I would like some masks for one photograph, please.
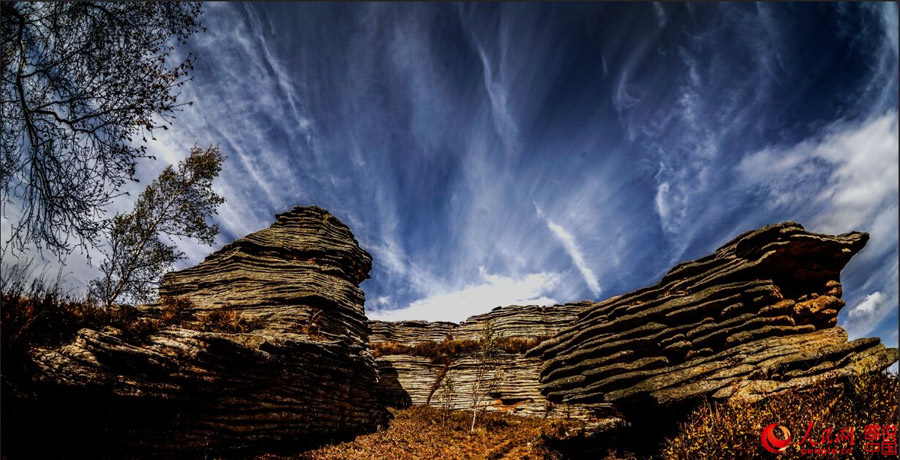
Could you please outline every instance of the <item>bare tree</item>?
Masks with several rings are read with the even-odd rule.
[[[216,209],[225,199],[212,191],[212,182],[219,175],[223,158],[217,145],[203,150],[195,146],[188,157],[175,168],[170,165],[140,194],[131,213],[117,215],[112,221],[108,248],[104,250],[107,259],[99,266],[104,275],[91,283],[91,294],[109,306],[120,298],[137,303],[149,300],[153,295],[161,277],[176,261],[184,258],[184,254],[177,250],[175,246],[163,241],[162,236],[194,238],[205,244],[212,244],[218,232],[218,226],[208,224],[206,219],[217,213]]]
[[[191,34],[203,28],[199,21],[200,3],[184,2],[3,2],[0,6],[0,41],[2,134],[0,138],[0,206],[5,217],[10,203],[22,210],[5,242],[20,250],[30,243],[60,256],[79,246],[96,245],[103,229],[102,208],[108,204],[126,180],[134,180],[137,159],[148,157],[145,145],[133,143],[152,135],[154,128],[167,129],[180,105],[178,88],[188,81],[193,68],[190,54],[183,60],[174,60],[175,47],[183,45]]]
[[[499,341],[491,322],[486,322],[480,334],[477,347],[473,355],[474,363],[474,375],[471,390],[471,400],[472,422],[470,431],[474,431],[478,413],[483,412],[491,394],[496,392],[503,379],[503,373],[500,367],[501,349]]]
[[[443,376],[438,388],[438,400],[439,406],[442,410],[442,421],[446,424],[449,418],[449,412],[455,409],[456,395],[456,382],[452,375],[448,373]]]

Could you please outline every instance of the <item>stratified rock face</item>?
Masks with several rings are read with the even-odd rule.
[[[365,342],[367,329],[364,308],[364,294],[358,285],[366,279],[371,268],[371,256],[359,247],[348,227],[328,212],[318,207],[298,207],[289,212],[277,215],[275,223],[270,227],[239,239],[210,255],[200,264],[182,271],[166,274],[160,288],[160,296],[177,296],[189,299],[201,310],[229,307],[239,311],[248,320],[261,320],[267,329],[295,333],[299,327],[312,324],[319,333],[350,337]]]
[[[562,305],[542,306],[520,306],[498,307],[487,313],[470,317],[460,324],[453,332],[454,338],[461,340],[478,340],[486,325],[489,324],[494,334],[500,338],[519,337],[543,340],[554,336],[570,325],[572,321],[576,319],[579,312],[591,305],[589,301],[563,304]]]
[[[490,324],[494,335],[499,338],[509,338],[513,337],[543,339],[554,336],[574,321],[580,311],[593,304],[589,300],[561,305],[545,306],[522,306],[514,305],[494,308],[491,312],[470,317],[460,324],[450,322],[406,321],[388,321],[372,320],[368,322],[371,332],[369,338],[371,343],[397,342],[407,345],[414,345],[425,342],[439,342],[448,338],[456,340],[478,340],[486,325]]]
[[[470,318],[461,324],[414,322],[371,322],[373,347],[389,342],[411,345],[446,340],[477,340],[487,324],[499,338],[536,339],[539,343],[526,352],[503,355],[488,373],[497,384],[491,389],[487,409],[519,414],[576,418],[601,427],[615,426],[658,413],[654,408],[674,408],[703,396],[717,398],[741,397],[753,399],[784,390],[884,369],[897,360],[898,350],[885,348],[877,339],[848,340],[844,330],[836,326],[838,312],[844,305],[839,275],[846,262],[864,246],[869,236],[859,233],[832,236],[809,233],[796,223],[785,223],[745,233],[707,257],[675,266],[657,285],[596,303],[587,302],[549,307],[504,307]],[[389,401],[394,404],[426,404],[464,409],[472,407],[472,389],[478,365],[471,355],[459,356],[448,365],[432,363],[428,358],[397,353],[402,347],[380,347],[388,352],[377,359]]]
[[[675,266],[657,285],[601,302],[582,311],[575,322],[561,334],[532,348],[527,355],[543,360],[540,376],[543,393],[552,401],[573,404],[624,406],[634,403],[664,406],[706,396],[725,398],[735,396],[756,398],[782,390],[803,387],[824,379],[840,378],[883,369],[897,360],[898,352],[880,345],[878,339],[859,339],[848,343],[846,333],[836,325],[838,312],[844,305],[838,273],[865,244],[868,236],[860,232],[834,236],[809,233],[796,223],[785,223],[745,233],[705,258]]]
[[[386,349],[388,353],[377,358],[382,390],[388,403],[395,406],[430,405],[447,409],[471,410],[474,406],[485,410],[524,416],[575,419],[590,423],[595,427],[612,425],[621,421],[603,411],[604,418],[597,418],[592,407],[550,403],[540,392],[539,375],[542,363],[539,359],[526,357],[521,353],[501,353],[489,362],[477,359],[469,352],[454,357],[449,363],[433,362],[430,358],[393,351],[384,345],[398,344],[408,346],[416,346],[431,342],[459,342],[483,340],[485,332],[489,327],[491,338],[500,341],[514,339],[533,344],[553,336],[575,320],[582,309],[591,306],[590,301],[551,306],[516,306],[498,307],[488,313],[471,317],[459,325],[447,322],[404,321],[398,322],[370,321],[372,346],[379,350]]]
[[[105,438],[99,442],[126,457],[151,453],[167,456],[177,452],[210,452],[263,449],[270,451],[286,446],[374,430],[386,417],[377,392],[378,370],[369,348],[360,282],[368,276],[372,259],[358,245],[348,228],[330,213],[316,207],[298,208],[278,216],[274,225],[229,244],[193,268],[166,275],[161,294],[188,298],[197,305],[196,317],[229,306],[255,328],[242,333],[205,332],[189,323],[164,328],[139,345],[123,341],[121,331],[110,328],[101,331],[82,329],[74,341],[58,349],[36,349],[32,354],[45,400],[59,400],[83,413],[56,413],[47,416],[68,420],[72,427]],[[97,409],[110,410],[110,415],[87,423],[83,418]],[[90,401],[89,407],[78,407],[79,401]]]
[[[403,321],[394,322],[373,320],[369,322],[370,331],[369,339],[372,344],[378,343],[395,342],[411,346],[426,342],[439,342],[451,336],[453,331],[459,325],[449,322]]]

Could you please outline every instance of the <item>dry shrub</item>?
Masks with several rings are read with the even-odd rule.
[[[504,352],[522,354],[544,340],[544,337],[536,338],[510,337],[505,337],[496,339],[496,342],[499,349]]]
[[[45,287],[37,283],[27,292],[2,292],[2,317],[0,321],[1,345],[4,355],[22,353],[29,348],[37,346],[50,347],[58,346],[74,338],[77,332],[83,328],[99,330],[109,326],[119,329],[124,340],[134,343],[143,343],[155,332],[166,326],[190,320],[190,301],[166,298],[162,302],[162,314],[157,318],[142,318],[135,307],[115,305],[106,309],[90,299],[72,299],[68,297],[61,297],[57,289]]]
[[[239,333],[247,332],[255,328],[255,324],[243,318],[239,312],[233,308],[228,306],[212,310],[205,314],[201,319],[199,325],[201,330],[209,332],[216,332]]]
[[[376,357],[388,355],[404,354],[428,358],[432,363],[439,364],[449,365],[452,360],[462,355],[474,352],[479,344],[475,341],[469,340],[453,340],[448,338],[440,342],[434,341],[421,342],[414,345],[408,345],[393,341],[376,343],[372,343],[373,355]]]
[[[833,435],[847,427],[854,427],[854,441],[851,447],[849,442],[821,445],[820,447],[853,448],[852,455],[815,455],[816,458],[874,458],[882,455],[866,453],[863,449],[865,426],[872,424],[898,424],[898,378],[896,374],[875,373],[843,383],[820,383],[809,389],[785,392],[757,402],[735,401],[714,404],[704,403],[691,413],[687,421],[680,425],[678,434],[667,441],[662,453],[665,458],[770,458],[774,456],[761,446],[761,433],[764,427],[775,422],[790,429],[792,442],[780,458],[795,458],[801,456],[801,447],[805,449],[814,448],[808,441],[800,447],[811,421],[813,425],[809,438],[817,443],[821,442],[825,430],[831,427]]]
[[[60,299],[54,292],[36,293],[27,294],[17,293],[2,293],[2,320],[0,320],[0,330],[2,334],[2,349],[5,356],[15,350],[23,350],[32,346],[52,346],[61,344],[70,339],[83,327],[97,328],[110,323],[114,315],[90,302],[79,300]]]
[[[160,306],[161,312],[159,318],[161,322],[167,325],[172,324],[182,324],[193,319],[193,314],[194,304],[187,298],[171,296],[165,296],[160,299]]]

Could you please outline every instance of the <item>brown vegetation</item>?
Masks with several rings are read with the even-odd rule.
[[[472,354],[479,350],[480,345],[478,340],[456,340],[448,338],[440,342],[430,341],[409,345],[394,341],[372,343],[371,346],[375,357],[403,354],[428,358],[434,363],[448,365],[453,360],[459,357]],[[541,339],[535,338],[506,337],[495,339],[496,346],[501,353],[522,353],[540,343]]]
[[[154,332],[168,325],[187,320],[183,301],[163,299],[161,303],[161,315],[158,319],[140,318],[135,307],[114,305],[108,308],[102,307],[89,300],[61,297],[58,290],[45,290],[37,288],[28,293],[12,291],[2,293],[2,320],[0,326],[4,356],[23,352],[29,348],[37,346],[50,347],[57,346],[73,338],[81,328],[101,329],[108,326],[121,330],[123,339],[135,343],[142,343]]]
[[[447,411],[427,406],[416,406],[394,412],[394,418],[386,430],[358,437],[352,441],[327,446],[290,457],[264,456],[259,459],[271,460],[279,458],[314,459],[478,459],[555,459],[564,458],[547,444],[576,431],[579,427],[572,422],[554,421],[489,413],[483,415],[478,427],[470,432],[471,417],[468,413],[460,411]]]
[[[198,329],[209,332],[243,333],[258,328],[258,325],[243,318],[239,312],[231,307],[224,307],[212,310],[205,314],[198,323]]]
[[[848,425],[855,428],[854,443],[845,442],[844,447],[853,449],[851,454],[814,456],[818,458],[888,458],[880,454],[868,454],[863,451],[864,427],[870,424],[897,425],[899,380],[896,375],[876,374],[857,379],[846,384],[820,384],[811,389],[784,393],[756,402],[737,401],[721,404],[702,403],[679,427],[678,433],[666,442],[658,452],[646,454],[651,458],[696,459],[745,458],[774,458],[775,454],[765,451],[760,442],[762,428],[774,422],[790,428],[793,442],[779,458],[797,458],[801,456],[799,443],[803,438],[809,423],[814,422],[809,438],[819,443],[826,428],[832,428],[833,435]],[[265,455],[259,459],[406,459],[430,458],[453,459],[473,458],[486,459],[528,459],[589,458],[620,459],[637,458],[630,447],[602,437],[584,438],[577,423],[488,413],[484,414],[476,430],[470,433],[470,415],[463,411],[448,411],[429,406],[415,406],[393,412],[394,417],[387,429],[376,433],[360,436],[351,441],[326,446],[287,457]],[[808,440],[804,448],[811,448]],[[656,434],[647,433],[648,439]]]
[[[768,425],[775,423],[790,429],[792,441],[780,458],[795,458],[801,456],[801,449],[828,447],[842,449],[852,449],[852,453],[825,455],[815,454],[815,458],[882,458],[881,453],[875,454],[864,452],[864,430],[867,425],[898,425],[898,378],[895,374],[879,373],[855,379],[845,384],[819,384],[803,391],[790,391],[753,403],[739,400],[723,404],[701,404],[681,426],[678,434],[667,442],[662,453],[666,458],[770,458],[774,456],[761,446],[761,431]],[[829,438],[833,441],[840,431],[849,427],[853,428],[854,441],[822,443],[826,430],[831,429]],[[800,445],[810,427],[809,440]]]
[[[308,335],[310,339],[318,341],[326,340],[326,337],[322,333],[320,323],[323,316],[323,310],[314,307],[310,307],[312,312],[311,313],[304,324],[298,329],[300,333]]]
[[[22,282],[8,283],[2,293],[2,314],[0,318],[0,348],[7,363],[24,363],[27,350],[34,347],[55,347],[72,340],[81,328],[100,330],[106,327],[112,327],[121,331],[121,337],[128,342],[136,344],[144,343],[155,332],[167,326],[175,324],[195,327],[207,331],[243,332],[255,328],[254,324],[243,319],[233,310],[227,308],[210,312],[197,322],[192,312],[194,306],[189,300],[176,297],[162,297],[159,302],[159,311],[156,317],[140,317],[136,307],[124,305],[103,306],[88,298],[73,298],[64,294],[59,284],[48,284],[38,280],[27,286]],[[4,376],[10,371],[9,366],[4,366]]]

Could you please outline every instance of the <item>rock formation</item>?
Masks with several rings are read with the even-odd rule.
[[[226,307],[236,310],[250,322],[262,322],[267,330],[283,332],[300,332],[309,325],[316,333],[348,339],[363,343],[367,340],[364,295],[358,285],[368,277],[372,259],[357,243],[348,227],[328,212],[318,207],[297,208],[287,213],[277,215],[275,223],[270,227],[239,239],[208,256],[202,263],[182,271],[166,274],[159,290],[160,296],[177,296],[191,301],[199,312]]]
[[[803,388],[821,380],[838,379],[886,368],[898,359],[898,350],[886,348],[873,338],[848,341],[845,331],[836,325],[838,312],[844,305],[839,275],[846,262],[864,246],[869,236],[860,232],[836,236],[813,234],[796,223],[784,223],[745,233],[706,257],[674,267],[658,284],[597,303],[583,303],[549,307],[505,307],[469,319],[458,326],[451,323],[404,322],[394,323],[371,322],[373,347],[392,341],[414,344],[430,341],[477,339],[477,333],[489,322],[500,336],[533,339],[538,343],[524,354],[505,354],[496,367],[502,382],[492,393],[488,409],[528,415],[575,417],[602,427],[617,426],[662,409],[692,403],[702,396],[717,398],[741,397],[753,399],[792,388]],[[450,407],[471,408],[472,359],[461,355],[447,366],[431,363],[427,358],[396,352],[377,358],[382,375],[389,375],[392,402],[439,405],[448,398],[441,394],[443,381],[450,379],[457,386]]]
[[[843,301],[839,273],[869,238],[860,232],[834,236],[809,233],[796,223],[785,223],[742,234],[709,256],[676,266],[655,285],[603,301],[550,306],[509,306],[456,323],[366,321],[360,284],[368,275],[372,261],[344,224],[320,207],[299,207],[280,215],[271,227],[236,240],[194,267],[166,275],[160,290],[161,296],[191,301],[181,306],[184,320],[166,323],[137,342],[125,331],[110,327],[80,330],[75,339],[61,346],[30,348],[32,386],[16,390],[12,419],[4,418],[6,441],[15,433],[52,433],[55,442],[29,447],[29,455],[124,457],[294,452],[301,446],[375,429],[386,420],[385,405],[425,404],[468,410],[475,398],[486,400],[487,410],[542,417],[579,419],[598,429],[627,426],[641,416],[660,418],[663,409],[688,405],[700,398],[758,398],[781,391],[883,369],[898,360],[898,349],[887,349],[876,339],[850,340],[836,323]],[[145,318],[162,318],[171,313],[167,301],[138,308]],[[481,347],[486,336],[497,346],[486,367]]]
[[[617,419],[607,418],[599,419],[583,407],[551,403],[540,391],[539,375],[542,363],[538,358],[526,357],[522,352],[502,352],[489,363],[475,359],[471,353],[461,352],[446,362],[436,362],[428,357],[415,355],[409,348],[429,342],[437,344],[475,342],[483,339],[484,332],[489,325],[492,338],[503,343],[533,344],[554,336],[577,318],[578,312],[592,304],[585,302],[548,306],[516,306],[498,307],[488,313],[471,317],[460,324],[445,322],[405,321],[396,322],[370,321],[372,346],[383,354],[377,358],[383,391],[388,403],[396,406],[425,405],[454,409],[471,409],[475,398],[481,398],[477,405],[488,411],[497,411],[516,415],[558,418],[572,418],[591,423],[597,427],[617,423]],[[477,380],[482,387],[487,383],[490,388],[480,394],[473,390]],[[487,366],[486,372],[479,378],[477,368]],[[397,350],[389,345],[405,345]]]
[[[584,310],[567,330],[531,349],[528,356],[542,359],[541,379],[542,391],[552,401],[573,404],[604,404],[621,409],[634,405],[646,410],[647,405],[662,407],[692,401],[702,396],[756,398],[787,389],[804,387],[824,379],[836,379],[884,369],[898,359],[897,349],[887,349],[874,337],[847,342],[846,333],[836,325],[838,312],[844,305],[839,273],[852,256],[864,246],[869,236],[857,232],[836,236],[813,234],[794,223],[785,223],[742,234],[707,257],[676,266],[654,286],[603,301]]]
[[[370,431],[386,420],[377,392],[377,368],[369,349],[360,282],[368,277],[372,258],[359,246],[348,228],[334,216],[317,207],[298,207],[278,216],[273,226],[240,239],[213,253],[197,266],[167,275],[160,289],[162,296],[179,296],[193,301],[195,321],[171,325],[154,333],[140,345],[123,340],[121,331],[81,329],[75,340],[57,349],[36,349],[32,353],[43,401],[56,400],[60,406],[43,407],[45,419],[64,419],[73,431],[83,427],[86,447],[93,441],[132,456],[147,452],[167,456],[180,452],[219,452],[276,448]],[[209,331],[202,323],[209,313],[226,311],[249,329],[239,332]],[[143,307],[145,315],[153,315],[159,308]],[[92,419],[96,410],[111,412]]]
[[[461,340],[477,340],[486,325],[490,324],[493,333],[499,338],[506,338],[515,337],[542,340],[555,336],[570,325],[572,321],[576,319],[579,312],[591,305],[591,301],[582,301],[562,305],[542,306],[520,306],[498,307],[487,313],[470,317],[460,324],[453,332],[454,338]]]

